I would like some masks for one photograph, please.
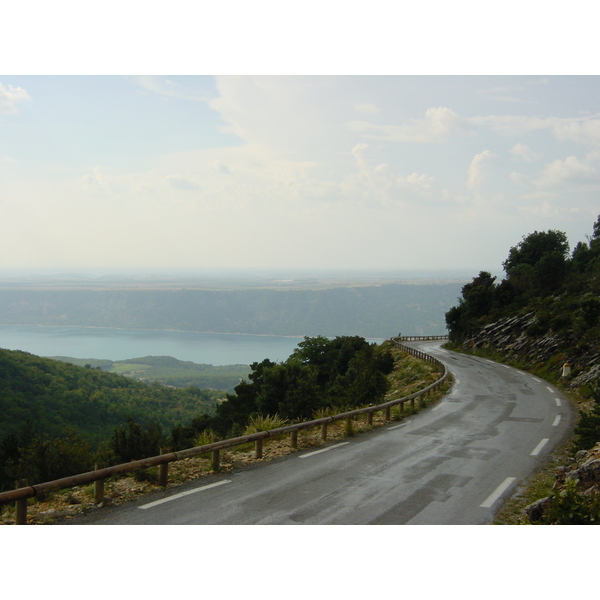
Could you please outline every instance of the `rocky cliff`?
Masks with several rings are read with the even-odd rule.
[[[526,314],[501,319],[484,327],[478,332],[464,342],[463,347],[468,350],[486,350],[499,354],[503,360],[517,362],[535,369],[545,369],[553,379],[562,378],[569,389],[576,389],[584,385],[594,385],[600,381],[600,343],[593,346],[582,344],[574,337],[561,337],[548,332],[544,335],[532,335],[530,332],[537,320],[533,311]],[[569,365],[568,374],[563,375],[563,368],[565,364]]]

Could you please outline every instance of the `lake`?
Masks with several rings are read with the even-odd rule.
[[[212,365],[249,364],[268,358],[274,361],[286,360],[303,337],[267,336],[152,330],[136,330],[83,327],[46,327],[31,325],[0,325],[0,348],[24,351],[41,356],[67,356],[77,358],[87,358],[121,360],[146,356],[171,356],[177,359]],[[370,342],[381,343],[382,339],[369,339]]]

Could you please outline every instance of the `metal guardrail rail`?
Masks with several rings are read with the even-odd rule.
[[[368,424],[372,424],[373,413],[386,410],[386,420],[391,420],[391,407],[398,405],[403,412],[405,402],[411,402],[411,407],[415,408],[415,401],[438,389],[448,377],[448,371],[445,365],[435,358],[415,348],[403,345],[401,341],[444,339],[448,336],[403,336],[389,340],[404,351],[415,357],[437,365],[442,375],[438,380],[421,390],[405,397],[374,406],[370,406],[306,422],[286,426],[268,431],[260,432],[220,441],[201,446],[129,462],[30,486],[25,485],[14,490],[0,493],[0,504],[16,502],[16,515],[15,524],[27,524],[27,499],[37,496],[41,497],[50,492],[91,483],[95,484],[95,503],[102,503],[104,495],[104,482],[107,478],[151,467],[159,467],[159,483],[166,488],[168,477],[168,464],[172,462],[211,453],[213,471],[219,471],[220,451],[251,442],[255,442],[255,457],[261,459],[263,440],[287,434],[291,434],[291,447],[296,448],[298,431],[314,427],[321,427],[321,438],[326,441],[328,424],[345,419],[350,420],[357,416],[367,414]]]

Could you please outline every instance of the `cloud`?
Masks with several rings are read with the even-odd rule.
[[[354,107],[356,111],[362,114],[367,115],[375,115],[380,112],[379,108],[374,104],[370,103],[357,103]]]
[[[468,120],[460,116],[448,107],[433,107],[426,110],[425,119],[413,119],[409,123],[401,125],[377,125],[361,121],[350,121],[346,126],[354,132],[361,133],[366,137],[377,139],[402,142],[409,142],[432,143],[446,141],[449,137],[469,135],[473,132]]]
[[[471,162],[468,169],[468,177],[465,185],[471,190],[475,190],[482,186],[486,179],[489,173],[489,162],[497,156],[488,150],[486,150],[475,156]]]
[[[195,190],[200,189],[200,186],[187,179],[183,177],[177,176],[166,176],[165,180],[169,186],[176,189],[187,190]]]
[[[590,154],[584,162],[575,156],[570,156],[563,160],[558,159],[545,166],[540,175],[534,184],[536,188],[543,189],[547,189],[560,187],[568,183],[586,183],[591,182],[600,183],[600,179],[598,169],[591,164],[591,159],[596,155]]]
[[[537,131],[550,131],[556,139],[572,141],[577,143],[593,145],[600,144],[600,119],[599,115],[578,117],[554,117],[542,118],[534,116],[522,116],[506,115],[502,116],[490,115],[484,116],[471,117],[465,120],[474,126],[483,127],[488,127],[492,130],[503,135],[521,135]]]
[[[232,172],[229,166],[226,164],[218,160],[216,160],[215,162],[214,160],[212,167],[215,172],[223,174],[231,174]]]
[[[487,100],[499,102],[512,103],[520,103],[529,102],[511,93],[513,90],[509,87],[496,87],[494,88],[484,89],[479,91],[479,94],[485,96]]]
[[[155,94],[173,98],[195,101],[203,101],[207,102],[211,99],[205,92],[200,93],[171,80],[162,77],[154,76],[139,76],[134,79],[142,88]]]
[[[82,182],[85,189],[96,191],[109,191],[110,188],[108,176],[103,172],[103,168],[99,165],[97,165],[92,169],[92,173],[84,176],[80,181]]]
[[[22,87],[14,87],[11,85],[4,87],[0,82],[0,113],[13,114],[18,114],[16,104],[24,100],[31,100],[29,94]]]
[[[519,143],[518,143],[510,149],[510,153],[514,156],[522,159],[528,162],[533,162],[539,159],[541,157],[532,151],[529,146]]]

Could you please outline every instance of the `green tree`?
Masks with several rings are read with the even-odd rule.
[[[526,236],[515,246],[510,248],[509,255],[507,259],[502,263],[505,271],[509,277],[519,265],[525,264],[534,267],[546,255],[556,252],[560,255],[566,258],[569,248],[568,240],[565,233],[557,230],[550,230],[546,232],[540,232],[536,231]]]
[[[161,426],[155,421],[148,423],[145,428],[140,424],[134,421],[133,417],[127,416],[127,426],[123,425],[115,429],[111,438],[111,448],[118,460],[123,463],[158,455],[162,440]]]

